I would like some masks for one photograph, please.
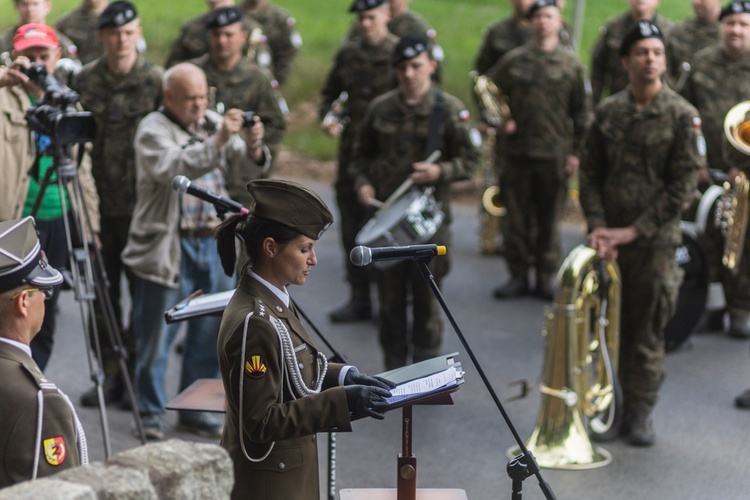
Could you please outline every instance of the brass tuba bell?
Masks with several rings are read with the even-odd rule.
[[[728,201],[724,203],[724,217],[726,221],[726,234],[722,262],[726,268],[735,273],[739,270],[739,264],[744,248],[748,219],[750,215],[750,182],[744,172],[739,172],[729,189],[727,189]],[[738,151],[746,155],[750,155],[750,101],[744,101],[733,106],[727,114],[724,121],[724,130],[728,141]]]
[[[597,257],[595,249],[579,244],[566,258],[558,272],[553,309],[547,311],[546,344],[543,378],[541,386],[542,402],[535,427],[526,445],[542,467],[562,469],[589,469],[608,465],[612,456],[605,450],[593,447],[590,436],[594,436],[602,440],[613,438],[617,433],[621,414],[622,394],[617,375],[617,362],[619,351],[620,299],[620,272],[616,262],[606,262]],[[518,450],[508,450],[508,456],[516,456]]]

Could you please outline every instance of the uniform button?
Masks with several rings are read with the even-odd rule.
[[[280,462],[278,467],[279,467],[280,470],[285,470],[286,466],[285,463],[281,462]]]
[[[281,313],[282,312],[282,308],[280,306],[276,306],[276,308],[277,312]]]
[[[301,369],[305,368],[304,367],[303,363],[299,362],[301,363],[298,363],[298,367]]]

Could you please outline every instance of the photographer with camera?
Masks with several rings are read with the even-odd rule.
[[[191,63],[181,63],[165,72],[162,86],[163,107],[149,114],[140,122],[135,135],[136,203],[126,246],[121,258],[132,274],[134,287],[131,329],[135,336],[137,404],[147,439],[164,439],[164,414],[167,401],[165,376],[169,349],[177,329],[166,326],[163,312],[199,288],[208,293],[232,289],[234,280],[224,275],[213,238],[213,230],[219,223],[215,207],[192,196],[180,196],[172,187],[173,177],[184,175],[203,188],[228,198],[226,188],[233,176],[258,177],[266,171],[270,162],[270,153],[264,143],[264,123],[253,121],[243,128],[243,112],[237,109],[230,109],[222,116],[207,109],[208,86],[203,71]],[[199,378],[217,378],[219,374],[216,345],[220,317],[207,316],[189,321],[183,354],[180,391]],[[219,436],[223,423],[205,413],[181,412],[178,427],[203,436]]]
[[[43,100],[44,91],[40,86],[39,75],[52,73],[62,53],[57,37],[53,29],[46,25],[29,24],[19,27],[13,39],[12,64],[0,72],[0,135],[6,139],[0,143],[0,202],[0,220],[9,220],[31,215],[36,200],[41,190],[40,181],[55,164],[51,151],[52,137],[29,128],[26,116],[28,109]],[[42,247],[52,267],[68,268],[68,256],[64,219],[70,211],[70,194],[66,191],[61,192],[57,185],[57,172],[52,172],[49,185],[42,192],[40,205],[35,217]],[[55,309],[60,287],[56,286],[53,296],[47,305],[41,330],[31,343],[35,361],[44,370],[51,354],[55,324]],[[84,162],[80,165],[79,174],[85,202],[89,210],[94,231],[99,231],[98,198],[89,163]],[[54,91],[58,92],[63,87],[58,84]]]

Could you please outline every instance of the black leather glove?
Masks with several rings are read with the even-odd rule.
[[[381,377],[368,375],[360,372],[355,367],[351,367],[344,378],[344,386],[355,385],[360,385],[378,387],[388,390],[395,388],[397,384]]]
[[[352,420],[354,420],[368,416],[381,420],[385,418],[382,412],[388,405],[384,398],[392,396],[388,390],[378,387],[359,385],[351,385],[344,387],[349,410]]]

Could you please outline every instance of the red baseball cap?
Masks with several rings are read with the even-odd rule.
[[[14,50],[18,51],[22,51],[28,48],[34,47],[55,48],[60,46],[57,36],[53,28],[49,26],[41,24],[30,23],[20,26],[17,30],[14,37],[13,46]]]

